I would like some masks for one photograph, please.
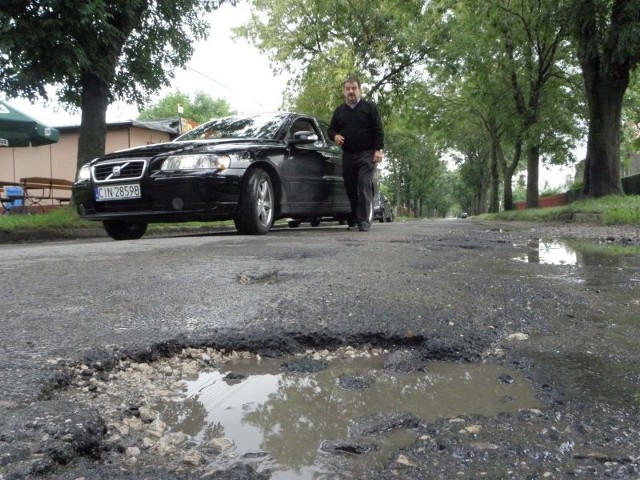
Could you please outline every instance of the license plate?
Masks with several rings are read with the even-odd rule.
[[[94,193],[96,201],[109,201],[116,200],[135,199],[141,197],[141,190],[139,184],[123,184],[121,185],[116,185],[95,187]]]

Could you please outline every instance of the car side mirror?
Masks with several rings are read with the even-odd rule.
[[[288,139],[287,143],[297,145],[306,144],[310,144],[314,143],[318,141],[318,136],[314,132],[310,131],[298,131],[293,134],[293,138]]]

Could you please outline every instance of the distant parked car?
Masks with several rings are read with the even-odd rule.
[[[310,116],[284,112],[247,116],[235,116],[217,119],[199,126],[171,142],[134,148],[112,153],[91,161],[80,169],[72,190],[74,202],[82,219],[101,221],[109,236],[116,240],[136,239],[143,236],[150,222],[167,222],[233,220],[238,231],[243,234],[267,234],[276,219],[287,218],[294,222],[310,221],[319,223],[319,219],[347,220],[350,210],[342,176],[342,151],[328,137],[326,123]]]
[[[391,203],[383,193],[378,191],[374,193],[373,214],[373,219],[378,221],[382,223],[385,222],[391,222],[394,220],[395,216]]]

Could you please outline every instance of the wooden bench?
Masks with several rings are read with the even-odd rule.
[[[69,204],[71,199],[70,193],[73,183],[72,181],[60,178],[38,177],[26,177],[20,179],[20,185],[24,188],[25,194],[25,204],[33,205],[39,207],[44,211],[42,202],[46,200],[57,203],[61,206]],[[59,191],[70,192],[66,195],[60,194]]]

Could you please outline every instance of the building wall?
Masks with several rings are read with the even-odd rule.
[[[629,166],[627,176],[632,176],[640,174],[640,153],[636,152],[629,153]]]
[[[34,176],[75,180],[79,131],[61,131],[58,143],[44,146],[16,148],[6,147],[0,147],[0,180],[18,182],[21,178]],[[170,141],[169,133],[132,126],[116,129],[108,129],[107,134],[105,148],[106,153],[137,146]]]

